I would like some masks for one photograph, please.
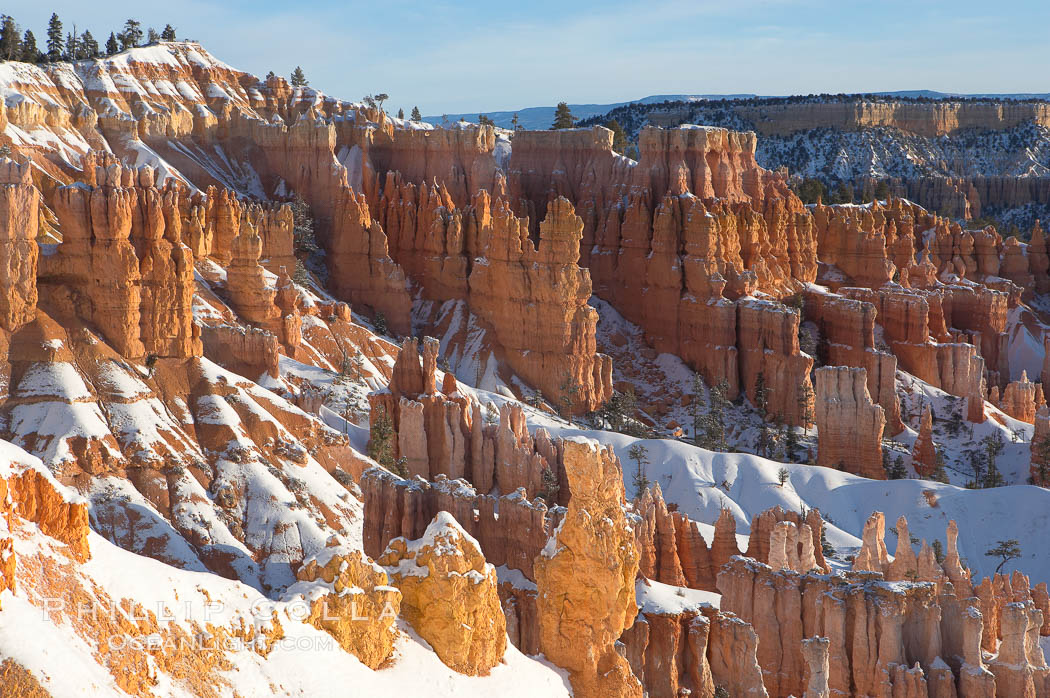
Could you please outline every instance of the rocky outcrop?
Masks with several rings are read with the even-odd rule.
[[[494,666],[502,661],[507,639],[505,618],[499,601],[495,568],[485,560],[478,542],[469,536],[449,512],[440,512],[428,526],[422,538],[412,541],[399,538],[392,540],[378,562],[388,568],[392,584],[402,592],[402,612],[422,638],[428,642],[443,662],[458,672],[470,675],[487,675]]]
[[[94,172],[96,186],[78,185],[58,188],[54,196],[54,205],[62,231],[62,241],[55,254],[43,258],[40,270],[41,297],[62,314],[78,317],[97,326],[106,340],[125,356],[135,359],[147,355],[182,358],[201,354],[201,343],[192,319],[193,256],[181,238],[180,198],[184,193],[174,182],[159,190],[155,185],[153,169],[146,167],[134,170],[112,162]]]
[[[892,280],[896,269],[887,252],[884,219],[881,226],[877,224],[875,216],[879,213],[877,201],[871,208],[827,207],[817,204],[812,210],[820,260],[825,264],[833,265],[848,276],[855,284],[876,288]]]
[[[374,421],[385,415],[390,418],[396,435],[395,458],[404,458],[408,474],[429,479],[442,475],[454,479],[462,477],[470,480],[480,492],[489,493],[495,486],[500,493],[511,493],[523,487],[528,497],[535,497],[543,488],[544,472],[550,469],[555,480],[559,478],[557,449],[546,430],[540,429],[530,435],[522,408],[518,405],[504,404],[498,411],[490,404],[483,411],[481,405],[459,393],[454,375],[446,372],[439,390],[436,372],[439,345],[436,339],[426,337],[423,342],[421,358],[416,339],[405,340],[397,358],[388,388],[368,395]]]
[[[1030,474],[1033,479],[1033,483],[1045,485],[1050,477],[1050,443],[1050,412],[1046,405],[1041,405],[1035,415],[1033,437],[1030,445],[1031,457]]]
[[[38,254],[37,236],[39,213],[39,197],[37,189],[33,186],[29,163],[20,164],[5,158],[0,160],[0,284],[5,290],[0,299],[0,328],[11,332],[34,318],[37,301],[37,264]]]
[[[88,538],[88,507],[86,502],[65,492],[55,480],[36,468],[26,468],[8,477],[6,483],[7,492],[15,504],[15,513],[18,517],[34,523],[47,535],[66,544],[74,557],[82,562],[90,557]]]
[[[737,543],[735,518],[729,510],[723,510],[714,527],[714,535],[710,548],[699,530],[698,523],[677,511],[669,511],[658,484],[649,488],[635,504],[637,519],[632,524],[639,561],[639,575],[666,584],[716,592],[715,580],[718,570],[734,556],[741,554]],[[752,518],[747,555],[762,562],[769,562],[775,569],[788,568],[800,573],[814,569],[828,571],[821,547],[823,523],[818,510],[809,510],[804,518],[795,512],[776,507],[759,514]]]
[[[874,341],[877,310],[873,303],[824,293],[804,292],[803,319],[816,325],[818,349],[828,365],[862,368],[866,370],[869,394],[885,411],[887,434],[897,434],[903,429],[896,387],[897,358],[894,354],[876,349]]]
[[[830,698],[829,677],[830,670],[829,659],[830,640],[825,637],[814,637],[802,640],[802,654],[806,663],[804,680],[805,686],[804,698]]]
[[[1046,695],[1048,689],[1047,682],[1050,675],[1042,649],[1039,644],[1039,631],[1043,623],[1043,612],[1028,603],[1007,603],[1002,611],[1001,642],[998,647],[998,655],[988,666],[995,677],[996,695],[1023,696],[1035,696]]]
[[[883,409],[872,402],[866,383],[865,369],[842,367],[823,367],[815,371],[816,381],[815,415],[819,438],[818,447],[818,465],[841,469],[871,478],[885,479],[885,472],[882,466],[882,437],[885,421]]]
[[[938,456],[935,444],[933,440],[932,419],[932,413],[929,405],[925,405],[922,412],[918,434],[912,449],[912,464],[919,476],[924,478],[929,476],[938,468]]]
[[[964,129],[999,130],[1011,128],[1028,121],[1050,123],[1050,111],[1041,103],[1017,103],[954,101],[922,103],[907,101],[856,99],[857,100],[761,104],[735,104],[727,107],[752,125],[763,135],[788,135],[800,130],[826,128],[850,131],[881,127],[889,127],[928,138],[949,135]],[[675,115],[668,112],[661,121],[650,118],[653,123],[673,122]]]
[[[1037,384],[1029,382],[1026,371],[1022,371],[1021,378],[1017,381],[1013,381],[1008,384],[1003,392],[999,407],[1007,414],[1017,420],[1029,423],[1034,423],[1036,418],[1037,402],[1036,396]]]
[[[797,572],[808,572],[815,569],[825,572],[831,571],[824,558],[822,545],[824,525],[819,510],[809,509],[804,517],[797,512],[785,510],[779,506],[758,513],[752,518],[746,556],[770,565],[775,569],[791,569]],[[716,570],[728,562],[730,557],[722,559]]]
[[[798,339],[799,314],[785,307],[754,300],[745,300],[738,303],[739,356],[741,380],[749,395],[754,398],[759,380],[766,385],[767,414],[783,418],[788,424],[801,425],[803,409],[799,396],[811,392],[810,375],[814,360],[800,351]]]
[[[675,613],[653,611],[642,611],[632,626],[621,638],[632,671],[642,682],[648,695],[654,698],[673,698],[684,695],[715,696],[716,688],[721,687],[731,695],[754,696],[769,696],[762,684],[762,674],[756,658],[757,637],[751,627],[732,614],[722,613],[706,604]]]
[[[568,509],[559,527],[535,562],[536,585],[538,590],[537,608],[543,654],[553,663],[568,670],[575,694],[584,698],[642,696],[642,687],[632,673],[629,664],[615,649],[616,640],[634,621],[637,611],[634,585],[638,562],[631,531],[623,511],[624,497],[622,474],[617,460],[611,450],[599,449],[589,442],[565,441],[563,445],[566,475],[570,494]]]
[[[800,202],[786,188],[780,177],[755,165],[752,137],[719,129],[690,127],[672,130],[646,129],[640,137],[641,162],[629,169],[611,149],[611,133],[600,128],[559,133],[516,133],[506,188],[521,210],[531,216],[543,209],[551,192],[570,198],[583,221],[583,262],[590,270],[597,295],[613,303],[626,318],[640,325],[656,350],[675,353],[702,372],[711,385],[725,380],[734,399],[741,388],[752,391],[755,377],[767,361],[788,370],[774,392],[778,411],[791,424],[800,424],[795,394],[806,362],[792,341],[794,333],[774,304],[752,308],[758,315],[771,311],[770,318],[748,316],[740,333],[734,300],[760,289],[778,298],[792,291],[796,280],[813,280],[816,270],[816,250],[811,223]],[[760,352],[742,370],[738,352],[752,351],[757,342],[774,355],[767,360]]]
[[[401,607],[402,594],[390,584],[385,569],[366,558],[360,551],[342,551],[328,547],[320,555],[307,559],[297,574],[299,583],[289,588],[288,595],[302,594],[310,604],[310,611],[306,621],[333,636],[344,650],[352,654],[371,669],[379,669],[391,654],[397,635],[395,622]]]
[[[981,682],[986,672],[979,652],[981,612],[960,603],[954,595],[938,595],[933,584],[886,585],[878,575],[837,577],[777,571],[748,559],[737,557],[719,575],[723,612],[732,612],[753,625],[758,637],[758,661],[762,668],[765,686],[771,696],[803,695],[816,673],[818,694],[826,680],[831,695],[927,695],[920,687],[953,685],[956,680]],[[807,637],[827,638],[827,676],[820,679],[824,649],[803,640]],[[969,619],[977,622],[978,634],[956,634],[958,626]],[[958,695],[967,696],[993,695],[967,687]],[[959,663],[957,657],[975,661],[971,666]],[[819,664],[816,672],[812,668],[815,659]]]
[[[479,194],[473,206],[477,224],[478,253],[482,258],[472,268],[469,279],[471,310],[492,327],[512,369],[545,395],[562,399],[567,384],[576,388],[569,396],[574,411],[591,411],[612,395],[611,359],[597,353],[595,335],[598,313],[586,303],[592,294],[589,272],[577,266],[583,223],[565,197],[552,200],[539,227],[539,246],[534,246],[528,236],[526,222],[514,217],[506,203],[499,199],[490,207],[486,194]]]
[[[688,695],[714,695],[715,686],[707,655],[711,621],[699,612],[690,610],[679,614],[641,613],[621,638],[633,673],[641,682],[651,698],[673,698],[689,691]]]
[[[555,515],[541,500],[529,501],[521,490],[500,497],[480,495],[463,480],[451,481],[439,474],[432,483],[418,478],[411,480],[402,479],[382,469],[374,467],[364,472],[361,481],[364,502],[363,523],[363,546],[367,555],[379,557],[393,538],[402,537],[409,540],[421,539],[430,521],[441,511],[450,512],[470,536],[480,541],[484,553],[490,563],[521,571],[529,581],[534,579],[533,561],[546,544],[549,535],[556,524]]]
[[[364,195],[355,192],[346,185],[344,173],[342,182],[336,182],[327,257],[330,284],[337,296],[348,301],[355,306],[370,307],[377,313],[382,313],[391,332],[396,335],[410,334],[411,326],[409,318],[411,305],[404,272],[389,256],[387,237],[378,221],[373,219]]]
[[[278,377],[279,345],[277,337],[271,333],[261,329],[252,328],[244,329],[227,325],[203,327],[201,333],[202,342],[205,355],[211,357],[220,357],[218,363],[241,375],[257,377],[266,374],[274,378]]]
[[[967,399],[966,420],[979,423],[984,421],[985,373],[985,361],[976,345],[956,341],[962,337],[949,333],[948,328],[953,320],[952,297],[941,294],[924,294],[914,290],[904,290],[887,287],[877,291],[857,288],[841,288],[840,292],[850,298],[869,302],[876,306],[886,342],[904,370],[952,394]]]

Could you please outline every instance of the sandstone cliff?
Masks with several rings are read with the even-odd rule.
[[[632,625],[636,613],[634,579],[639,565],[629,526],[623,513],[624,493],[619,463],[611,452],[597,449],[590,443],[566,441],[563,446],[570,497],[565,517],[535,562],[536,585],[538,590],[537,609],[541,634],[541,648],[548,659],[569,671],[575,694],[581,696],[642,696],[642,688],[626,660],[616,652],[614,644],[624,630]]]

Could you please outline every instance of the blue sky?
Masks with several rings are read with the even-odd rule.
[[[1050,42],[1046,42],[1050,3],[899,0],[740,0],[710,3],[702,0],[474,2],[296,2],[177,0],[163,4],[123,0],[34,2],[17,1],[4,8],[25,28],[31,28],[41,42],[50,12],[57,11],[65,24],[89,29],[101,41],[129,15],[158,29],[172,22],[181,37],[197,38],[216,56],[234,66],[261,75],[271,70],[286,76],[299,63],[314,86],[342,98],[357,99],[368,93],[387,92],[393,109],[417,105],[426,114],[486,111],[548,105],[564,100],[575,103],[624,101],[656,93],[738,93],[783,94],[928,89],[952,92],[1050,92]]]

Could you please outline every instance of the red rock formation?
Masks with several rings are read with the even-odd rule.
[[[789,425],[802,425],[802,412],[799,397],[811,385],[809,376],[814,360],[800,351],[798,343],[799,315],[785,307],[760,301],[746,300],[738,303],[739,359],[741,380],[749,395],[754,396],[760,374],[767,388],[768,414],[782,416]]]
[[[682,567],[676,542],[677,531],[675,522],[664,501],[660,488],[657,484],[646,490],[636,504],[636,510],[642,519],[633,525],[639,557],[639,574],[652,579],[677,586],[686,586],[687,582]],[[707,552],[705,543],[702,551]]]
[[[363,556],[360,551],[336,551],[326,547],[320,558],[312,557],[306,561],[296,574],[301,583],[293,586],[292,594],[309,594],[310,614],[307,622],[330,633],[344,650],[352,654],[371,669],[379,669],[392,653],[397,636],[396,617],[401,605],[401,593],[389,584],[387,573],[378,565]]]
[[[829,655],[830,641],[825,637],[813,637],[802,640],[802,654],[806,663],[805,672],[805,691],[802,698],[830,698],[830,689],[828,681],[830,672]]]
[[[925,381],[955,395],[967,398],[967,420],[974,422],[984,422],[985,363],[975,346],[956,342],[948,332],[945,317],[952,318],[952,296],[948,296],[948,311],[944,307],[945,296],[886,288],[876,291],[850,288],[840,290],[849,297],[870,302],[876,305],[887,343],[904,369]]]
[[[885,586],[877,576],[853,575],[844,579],[777,571],[752,560],[737,557],[719,575],[723,612],[732,612],[753,625],[758,637],[758,661],[762,668],[764,683],[771,696],[803,695],[806,668],[812,665],[803,652],[805,637],[827,637],[829,654],[827,682],[832,695],[927,695],[913,692],[920,685],[954,683],[957,676],[971,682],[986,674],[979,652],[981,613],[963,606],[955,596],[938,596],[934,585]],[[976,619],[977,633],[962,633],[955,630],[968,619]],[[961,695],[993,695],[979,692],[960,692]],[[958,665],[955,656],[963,657],[968,664]],[[954,670],[942,657],[955,664]]]
[[[826,349],[826,360],[829,365],[841,365],[865,369],[868,381],[868,389],[874,400],[883,408],[886,418],[886,434],[896,434],[903,430],[895,382],[897,367],[897,357],[892,354],[875,348],[874,333],[877,312],[874,303],[820,293],[806,292],[804,298],[804,319],[817,324],[820,346]]]
[[[792,368],[782,379],[781,411],[790,423],[799,424],[795,392],[804,375],[795,364],[804,363],[777,314],[768,319],[748,317],[748,336],[738,336],[733,304],[719,300],[724,292],[732,299],[759,289],[781,296],[793,288],[792,277],[812,281],[816,270],[816,251],[811,225],[800,202],[787,191],[779,177],[761,169],[754,162],[752,137],[723,130],[693,127],[669,130],[647,129],[639,139],[642,159],[638,166],[627,170],[611,151],[611,134],[603,129],[556,134],[526,132],[517,134],[508,171],[508,191],[523,198],[526,212],[540,211],[552,192],[571,198],[584,219],[583,249],[595,248],[586,259],[598,295],[611,301],[626,318],[641,325],[657,350],[674,352],[704,373],[710,384],[725,380],[734,399],[742,382],[750,390],[759,369],[753,361],[744,373],[737,366],[738,347],[751,350],[754,341],[765,342],[774,352],[789,351],[777,364]]]
[[[450,512],[469,534],[479,541],[487,560],[493,564],[519,570],[530,580],[534,579],[533,562],[546,543],[549,535],[556,523],[553,513],[539,500],[529,501],[521,490],[500,497],[480,495],[463,480],[450,481],[440,474],[432,483],[421,479],[405,480],[384,470],[374,467],[365,471],[361,481],[364,503],[363,543],[366,554],[379,556],[393,538],[402,537],[411,540],[422,536],[430,520],[440,511]]]
[[[844,273],[856,284],[876,288],[892,279],[896,268],[886,252],[885,220],[876,201],[870,208],[850,207],[826,207],[819,204],[813,208],[814,229],[818,240],[818,251],[821,262],[835,266]],[[876,217],[881,219],[877,224]]]
[[[1000,403],[1000,408],[1008,415],[1020,421],[1031,423],[1035,423],[1037,406],[1036,393],[1037,384],[1029,382],[1026,371],[1022,371],[1021,379],[1009,383],[1003,393]]]
[[[241,375],[256,377],[266,374],[274,378],[278,377],[279,344],[276,336],[263,330],[251,328],[246,330],[227,325],[203,327],[201,335],[205,355],[217,358],[217,363]]]
[[[885,479],[885,472],[882,466],[882,437],[885,421],[883,409],[872,402],[866,384],[866,373],[864,369],[841,367],[824,367],[815,371],[816,381],[815,415],[818,432],[818,465],[837,468],[876,479]]]
[[[403,270],[389,258],[386,236],[378,222],[372,218],[365,197],[346,187],[344,181],[336,192],[327,260],[332,288],[337,295],[348,300],[355,306],[367,306],[384,315],[390,331],[395,334],[408,334],[412,331],[409,317],[411,304]]]
[[[575,385],[577,390],[572,399],[575,411],[591,411],[612,395],[611,359],[596,353],[595,332],[598,313],[586,303],[591,293],[590,274],[576,266],[583,223],[567,199],[561,198],[552,201],[539,228],[539,246],[535,247],[529,239],[525,223],[514,216],[503,200],[497,200],[490,214],[487,194],[475,198],[474,208],[477,219],[478,250],[483,260],[474,263],[469,279],[471,306],[474,312],[493,328],[510,367],[520,376],[548,396],[562,396],[566,382]]]
[[[715,685],[707,656],[711,621],[700,612],[689,610],[678,614],[640,613],[634,624],[622,637],[633,674],[640,680],[651,698],[673,698],[683,695],[683,691],[689,691],[689,695],[714,695]]]
[[[855,557],[852,568],[854,571],[867,572],[876,572],[880,574],[885,574],[888,568],[889,562],[887,550],[884,542],[885,526],[885,518],[883,513],[875,511],[865,523],[862,535],[862,547]]]
[[[574,693],[584,698],[642,696],[642,688],[625,659],[616,652],[615,643],[625,630],[633,624],[636,614],[635,585],[638,563],[630,529],[623,511],[624,497],[622,474],[616,457],[611,450],[599,450],[589,443],[565,440],[562,444],[570,493],[568,509],[559,527],[535,562],[536,585],[538,590],[537,607],[542,650],[550,661],[568,670]]]
[[[30,163],[20,164],[6,158],[0,160],[0,284],[5,289],[0,299],[0,328],[13,331],[33,318],[36,312],[37,294],[37,269],[38,247],[36,242],[39,214],[38,191],[32,184]]]
[[[912,464],[919,476],[925,478],[930,476],[938,466],[938,459],[936,446],[933,440],[932,423],[932,412],[928,404],[923,408],[918,435],[912,449]]]
[[[495,567],[485,560],[476,540],[469,536],[449,513],[442,511],[437,514],[420,540],[393,539],[378,563],[387,567],[392,583],[402,592],[401,612],[444,663],[456,671],[474,676],[487,675],[494,666],[502,662],[507,640],[505,620],[499,601]]]
[[[1050,475],[1050,439],[1050,410],[1044,405],[1037,410],[1034,422],[1034,431],[1030,447],[1031,453],[1030,473],[1034,483],[1045,485]]]
[[[56,253],[41,261],[40,280],[43,297],[63,314],[79,317],[97,326],[105,337],[122,355],[135,358],[150,354],[160,357],[184,357],[200,355],[202,348],[192,319],[193,255],[181,241],[180,188],[170,184],[162,191],[155,188],[153,171],[147,167],[132,171],[113,162],[96,170],[97,187],[78,186],[62,187],[55,192],[54,204],[64,238]]]
[[[409,473],[429,478],[442,474],[452,478],[467,477],[481,492],[489,492],[495,485],[501,493],[509,493],[523,487],[531,498],[542,490],[544,470],[558,468],[557,450],[546,431],[541,429],[531,436],[521,406],[508,404],[499,409],[499,424],[487,425],[482,417],[482,408],[459,393],[454,376],[446,374],[442,394],[436,386],[437,340],[425,338],[421,365],[416,339],[406,340],[399,353],[388,389],[369,395],[374,419],[382,412],[390,416],[397,435],[395,457],[405,457]]]
[[[821,544],[824,523],[818,510],[810,509],[804,518],[794,511],[787,511],[778,506],[757,514],[752,518],[746,556],[780,569],[785,567],[800,572],[807,572],[813,569],[828,571]],[[774,564],[773,547],[777,550],[778,562]],[[719,567],[730,560],[726,558],[721,561]],[[788,524],[786,528],[780,524]]]
[[[88,538],[89,527],[87,502],[66,492],[50,475],[36,468],[7,463],[5,468],[7,477],[0,477],[0,501],[13,501],[14,508],[5,514],[7,529],[11,530],[15,517],[37,524],[43,533],[66,544],[70,552],[77,560],[84,562],[90,558]],[[3,557],[3,567],[13,563],[14,558]],[[3,579],[13,580],[13,575],[0,574]]]

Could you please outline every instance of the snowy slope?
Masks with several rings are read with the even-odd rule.
[[[0,593],[0,656],[18,661],[53,695],[125,696],[97,653],[100,641],[118,656],[129,640],[105,636],[106,619],[121,614],[112,605],[123,600],[130,618],[149,625],[148,613],[156,615],[157,627],[131,641],[146,646],[175,645],[173,632],[180,629],[189,644],[203,628],[255,628],[255,640],[229,637],[220,650],[229,668],[201,669],[200,677],[179,677],[164,672],[165,662],[153,663],[156,684],[150,689],[156,696],[178,698],[206,695],[193,680],[200,678],[213,685],[227,682],[226,689],[213,695],[286,696],[349,695],[353,696],[418,695],[441,697],[486,694],[506,696],[568,696],[567,676],[544,660],[527,657],[508,644],[504,662],[493,669],[489,677],[467,677],[447,668],[402,619],[394,656],[387,667],[375,672],[341,649],[330,635],[300,621],[306,608],[299,601],[275,602],[248,585],[209,573],[184,570],[121,549],[95,533],[88,535],[92,559],[81,565],[70,565],[61,545],[41,533],[34,525],[21,522],[14,536],[19,584],[16,591]],[[0,448],[0,456],[43,470],[41,461],[7,443]],[[275,617],[284,635],[271,643],[258,639],[275,628]],[[90,599],[85,606],[72,607],[73,599]],[[267,644],[267,654],[256,650]]]

